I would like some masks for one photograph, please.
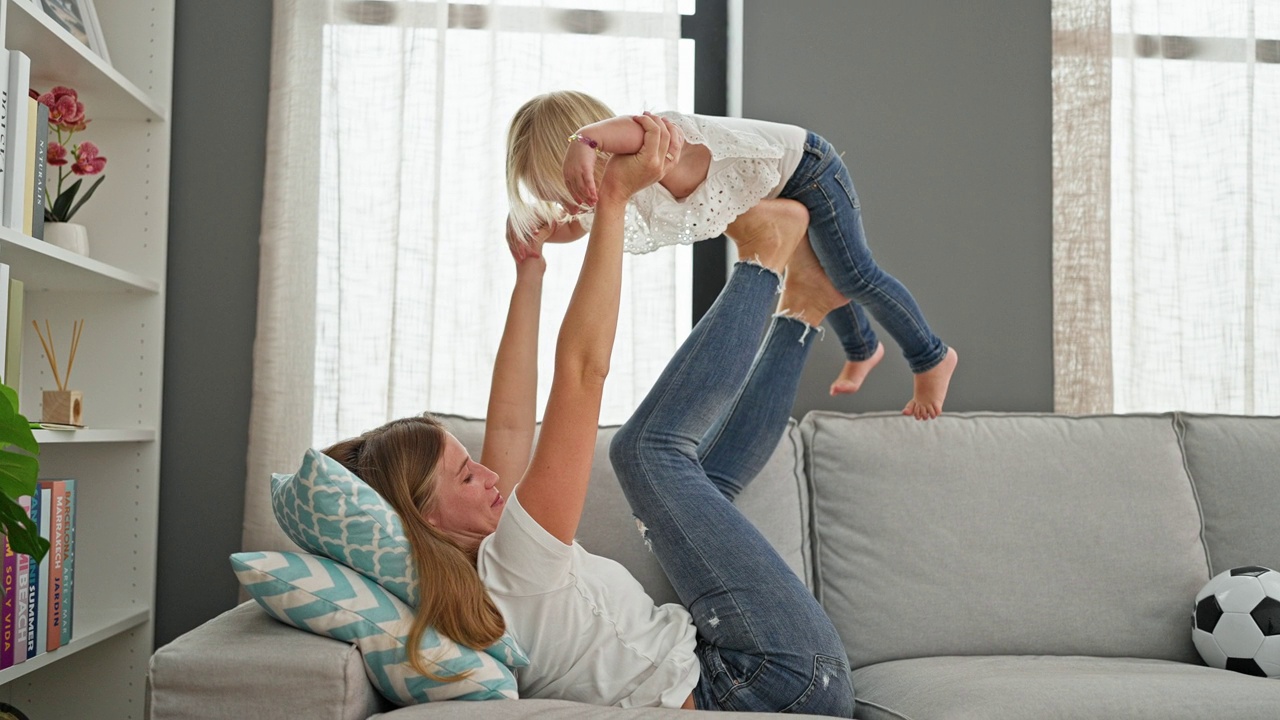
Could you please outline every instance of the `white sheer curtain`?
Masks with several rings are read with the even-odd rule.
[[[1060,95],[1106,97],[1110,124],[1074,140],[1108,147],[1106,169],[1084,162],[1055,162],[1055,206],[1080,208],[1056,214],[1055,253],[1056,360],[1101,354],[1108,366],[1057,362],[1058,410],[1125,412],[1179,410],[1249,414],[1280,414],[1280,136],[1280,2],[1248,0],[1056,0],[1055,5],[1055,104]],[[1087,45],[1107,60],[1070,61],[1064,20],[1084,15],[1096,18],[1108,15],[1110,42]],[[1069,119],[1055,106],[1055,160],[1071,156]],[[1083,276],[1094,289],[1103,277],[1109,292],[1099,302],[1071,304],[1074,288]],[[1071,249],[1093,248],[1086,263],[1070,264]],[[1109,220],[1091,225],[1085,234],[1074,220],[1108,215]],[[1067,192],[1083,176],[1093,194]]]
[[[675,0],[496,0],[492,2],[275,0],[269,140],[244,537],[245,548],[289,547],[271,515],[267,492],[270,473],[293,470],[305,448],[331,443],[397,417],[425,411],[483,417],[492,366],[514,277],[514,266],[503,241],[505,133],[511,115],[527,98],[550,89],[573,88],[595,94],[620,113],[681,107],[678,69],[680,20]],[[627,260],[622,315],[601,422],[624,421],[689,329],[690,254],[685,247]],[[580,266],[583,243],[547,249],[541,367],[547,380],[557,330]]]

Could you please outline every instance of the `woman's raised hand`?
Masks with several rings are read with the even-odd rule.
[[[658,117],[647,112],[642,115],[634,116],[633,120],[644,130],[644,142],[639,152],[633,155],[616,155],[611,158],[607,166],[601,189],[601,195],[614,192],[616,200],[626,201],[636,192],[658,181],[675,166],[679,159],[682,143],[672,144],[677,132],[668,119]]]

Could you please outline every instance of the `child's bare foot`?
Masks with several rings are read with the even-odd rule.
[[[873,355],[862,361],[846,361],[839,376],[832,384],[829,391],[831,396],[856,393],[869,373],[882,360],[884,353],[883,343],[878,343]]]
[[[800,240],[806,236],[809,218],[807,208],[802,204],[792,199],[764,199],[739,217],[725,229],[725,234],[737,245],[738,255],[742,260],[749,260],[781,273]]]
[[[958,362],[958,355],[954,348],[948,348],[947,354],[939,364],[925,372],[914,375],[914,394],[903,410],[901,414],[913,416],[918,420],[927,420],[936,418],[941,413],[950,380]]]

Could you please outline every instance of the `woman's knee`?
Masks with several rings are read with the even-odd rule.
[[[609,443],[609,458],[616,474],[623,484],[633,483],[648,476],[642,469],[649,468],[669,467],[687,462],[689,458],[697,458],[697,445],[685,438],[666,433],[639,423],[628,421],[616,431]]]
[[[646,462],[646,458],[653,454],[656,444],[651,433],[644,428],[642,423],[628,421],[617,430],[610,441],[609,448],[609,459],[620,480],[624,482],[636,474],[633,470]]]

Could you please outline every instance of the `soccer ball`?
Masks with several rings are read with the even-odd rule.
[[[1209,666],[1262,677],[1280,678],[1280,572],[1263,567],[1249,566],[1231,569],[1212,578],[1196,596],[1192,617],[1192,639],[1201,656]]]

